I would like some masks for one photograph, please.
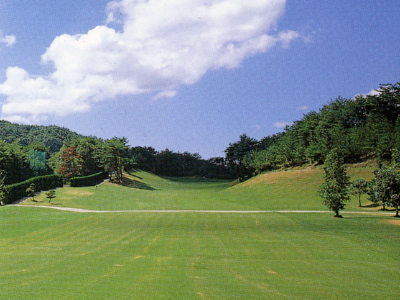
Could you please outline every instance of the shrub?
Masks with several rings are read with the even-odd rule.
[[[6,186],[5,188],[6,194],[6,199],[5,204],[9,204],[14,202],[24,197],[28,196],[27,191],[31,184],[35,185],[37,191],[48,190],[53,189],[59,187],[63,187],[62,177],[58,175],[48,175],[44,176],[34,177],[22,182]]]
[[[93,186],[97,184],[107,178],[108,175],[107,172],[98,172],[100,173],[93,174],[88,176],[72,178],[70,181],[70,186],[73,187]]]

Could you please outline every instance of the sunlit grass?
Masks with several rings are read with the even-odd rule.
[[[398,268],[400,237],[400,222],[389,215],[374,213],[375,208],[357,208],[358,202],[354,197],[346,211],[360,210],[372,214],[346,214],[344,219],[336,219],[329,213],[266,213],[246,214],[240,213],[158,212],[80,213],[50,210],[46,208],[5,206],[0,209],[0,247],[2,251],[0,258],[0,295],[2,299],[397,299],[399,294],[396,287],[400,279]],[[74,207],[98,210],[155,210],[171,209],[218,210],[326,210],[317,194],[318,188],[323,179],[323,169],[309,168],[262,174],[249,181],[233,186],[228,181],[202,181],[191,179],[164,179],[145,172],[127,173],[123,186],[105,183],[97,187],[73,188],[67,187],[57,190],[55,199],[49,204],[43,193],[23,205],[48,205],[56,207]],[[353,178],[371,179],[373,167],[349,167],[349,175]]]
[[[0,210],[1,239],[0,276],[2,299],[362,299],[396,299],[398,295],[396,287],[400,279],[397,263],[399,258],[400,226],[392,223],[393,218],[386,216],[357,215],[338,220],[326,214],[291,214],[269,213],[263,214],[169,213],[136,213],[82,214],[70,212],[59,212],[42,208],[7,207]]]
[[[233,186],[230,181],[183,179],[166,179],[141,171],[133,172],[125,175],[123,186],[107,182],[95,187],[74,188],[68,187],[56,190],[56,198],[49,204],[54,206],[73,207],[100,210],[152,210],[156,209],[175,210],[327,210],[318,194],[318,189],[323,180],[324,171],[318,167],[266,173],[253,178],[243,183]],[[349,167],[349,174],[353,180],[357,178],[371,179],[373,168],[368,167]],[[49,205],[44,193],[40,193],[35,200],[30,199],[22,203],[28,205]],[[352,197],[352,201],[346,206],[346,210],[359,210],[357,197]],[[369,204],[364,194],[362,201],[364,205]],[[377,208],[360,208],[365,211],[377,210]]]

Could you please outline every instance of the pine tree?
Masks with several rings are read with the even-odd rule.
[[[350,199],[348,189],[350,183],[349,178],[346,173],[346,169],[344,164],[343,159],[338,153],[337,149],[333,149],[328,155],[326,159],[324,164],[325,176],[325,181],[320,188],[319,191],[320,196],[324,199],[323,202],[327,207],[335,213],[335,217],[342,217],[339,215],[339,211],[344,209],[345,205]]]

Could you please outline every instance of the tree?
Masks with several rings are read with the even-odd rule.
[[[362,179],[358,179],[351,182],[350,187],[350,194],[358,196],[359,206],[360,208],[361,206],[361,195],[367,193],[368,185],[367,181],[366,181]]]
[[[230,143],[228,148],[224,151],[226,160],[231,168],[236,172],[237,176],[240,180],[244,179],[246,176],[250,176],[253,171],[246,168],[244,164],[244,159],[247,154],[254,150],[257,144],[257,140],[249,137],[245,134],[240,136],[240,140],[234,143]]]
[[[56,197],[55,194],[55,190],[51,190],[46,193],[44,194],[46,194],[46,198],[47,198],[49,199],[49,203],[51,203],[51,200]]]
[[[34,197],[35,195],[35,191],[36,187],[34,183],[31,183],[29,187],[26,190],[27,195],[30,197],[32,197],[33,201],[35,201]]]
[[[97,156],[100,163],[109,174],[109,177],[111,180],[113,173],[120,184],[122,180],[122,176],[125,165],[129,163],[128,154],[129,147],[127,144],[128,142],[126,138],[119,138],[115,137],[105,141],[98,149]]]
[[[400,193],[400,152],[396,149],[392,149],[392,163],[388,166],[381,166],[376,170],[374,172],[375,175],[374,184],[370,193],[371,200],[375,200],[375,202],[381,202],[383,207],[382,209],[385,210],[387,205],[390,206],[395,207],[396,211],[395,217],[399,217]]]
[[[388,167],[382,167],[375,171],[375,194],[377,199],[381,202],[383,206],[383,210],[385,210],[387,205],[396,207],[396,217],[399,217],[398,213],[400,189],[400,174],[398,169],[392,165]]]
[[[7,170],[7,176],[5,179],[5,184],[7,185],[23,181],[27,179],[33,175],[27,157],[26,152],[24,148],[18,141],[8,144],[0,139],[0,170]]]
[[[56,171],[62,175],[62,176],[68,180],[76,176],[84,174],[83,173],[83,164],[84,164],[83,160],[81,156],[76,150],[76,146],[72,146],[68,148],[67,148],[62,151],[61,158],[61,167]]]
[[[343,157],[339,156],[339,155],[336,149],[333,149],[328,155],[324,163],[325,178],[325,182],[321,186],[319,190],[320,196],[324,199],[323,202],[327,207],[335,213],[335,217],[342,217],[339,215],[339,211],[344,209],[345,203],[349,201],[350,198],[348,194],[348,187],[350,183],[349,178],[346,173],[346,169],[344,164]]]

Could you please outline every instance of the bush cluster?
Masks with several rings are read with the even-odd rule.
[[[81,177],[76,177],[71,179],[70,182],[70,186],[73,187],[93,186],[97,184],[107,178],[108,174],[107,172],[101,172],[87,176]]]
[[[9,204],[14,202],[24,197],[28,196],[26,191],[32,183],[35,184],[36,191],[48,190],[53,189],[59,187],[63,187],[63,181],[61,176],[57,175],[47,175],[45,176],[34,177],[22,182],[6,186],[5,188],[6,194],[6,199],[5,204]]]

